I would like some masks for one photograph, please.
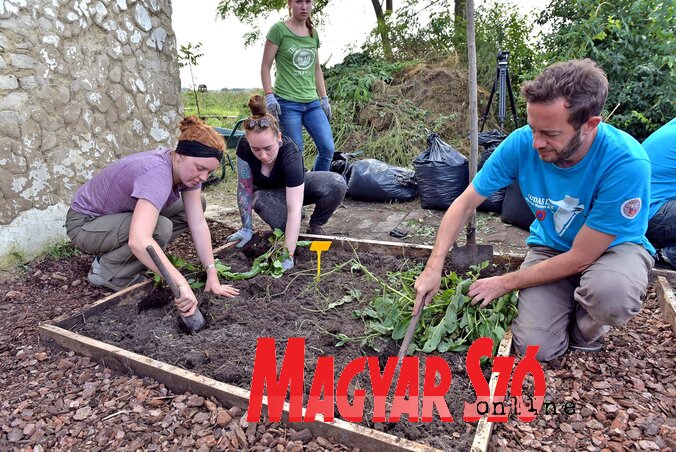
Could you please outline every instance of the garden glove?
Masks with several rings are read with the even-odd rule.
[[[265,95],[266,107],[269,113],[273,115],[278,121],[281,114],[281,109],[280,105],[272,92]]]
[[[290,269],[294,267],[294,261],[293,257],[290,256],[282,262],[282,267],[284,271],[290,270]]]
[[[236,246],[237,248],[241,248],[245,246],[251,239],[253,235],[253,231],[247,228],[243,228],[227,237],[226,242],[240,241]]]
[[[321,106],[330,122],[332,119],[332,110],[330,105],[328,96],[323,96],[320,100],[320,102]]]

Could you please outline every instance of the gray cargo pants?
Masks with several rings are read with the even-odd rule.
[[[649,273],[654,263],[653,259],[643,246],[630,243],[623,243],[609,249],[593,264],[580,274],[568,277],[552,283],[520,290],[518,301],[518,315],[512,326],[514,345],[517,352],[524,354],[528,345],[540,345],[536,358],[545,363],[562,355],[568,350],[569,340],[579,344],[592,344],[609,331],[611,325],[623,324],[640,312],[647,287]],[[545,246],[532,246],[521,268],[525,268],[561,253]]]
[[[135,257],[128,245],[130,224],[132,216],[131,212],[91,217],[69,209],[66,218],[66,228],[68,236],[76,247],[88,253],[100,256],[99,260],[102,277],[120,289],[129,286],[136,278],[140,274],[148,269]],[[182,200],[178,201],[161,211],[152,237],[163,249],[182,233],[188,229],[188,225]],[[202,207],[206,208],[206,200],[202,195]]]

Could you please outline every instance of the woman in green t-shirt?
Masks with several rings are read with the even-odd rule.
[[[279,118],[282,134],[291,138],[302,152],[303,148],[302,127],[304,126],[314,141],[318,149],[318,155],[313,167],[313,171],[329,171],[335,148],[330,123],[332,114],[318,57],[319,38],[310,18],[313,0],[288,0],[289,18],[272,26],[267,36],[261,68],[261,77],[268,111]],[[274,60],[276,67],[276,77],[273,91],[270,72]]]

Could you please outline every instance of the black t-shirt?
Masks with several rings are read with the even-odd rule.
[[[302,155],[299,149],[291,139],[287,137],[283,137],[279,152],[269,176],[264,176],[261,171],[262,166],[261,161],[256,158],[251,149],[246,137],[242,137],[239,142],[236,151],[236,156],[249,164],[251,171],[254,186],[265,189],[289,187],[290,188],[299,186],[304,183],[304,176],[305,170]]]

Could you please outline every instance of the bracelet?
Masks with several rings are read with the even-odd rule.
[[[216,267],[214,263],[210,263],[212,264],[209,264],[205,266],[205,270],[209,271],[208,270],[213,268],[215,269]]]
[[[265,94],[266,96],[270,94],[273,94],[273,92],[266,92]]]

